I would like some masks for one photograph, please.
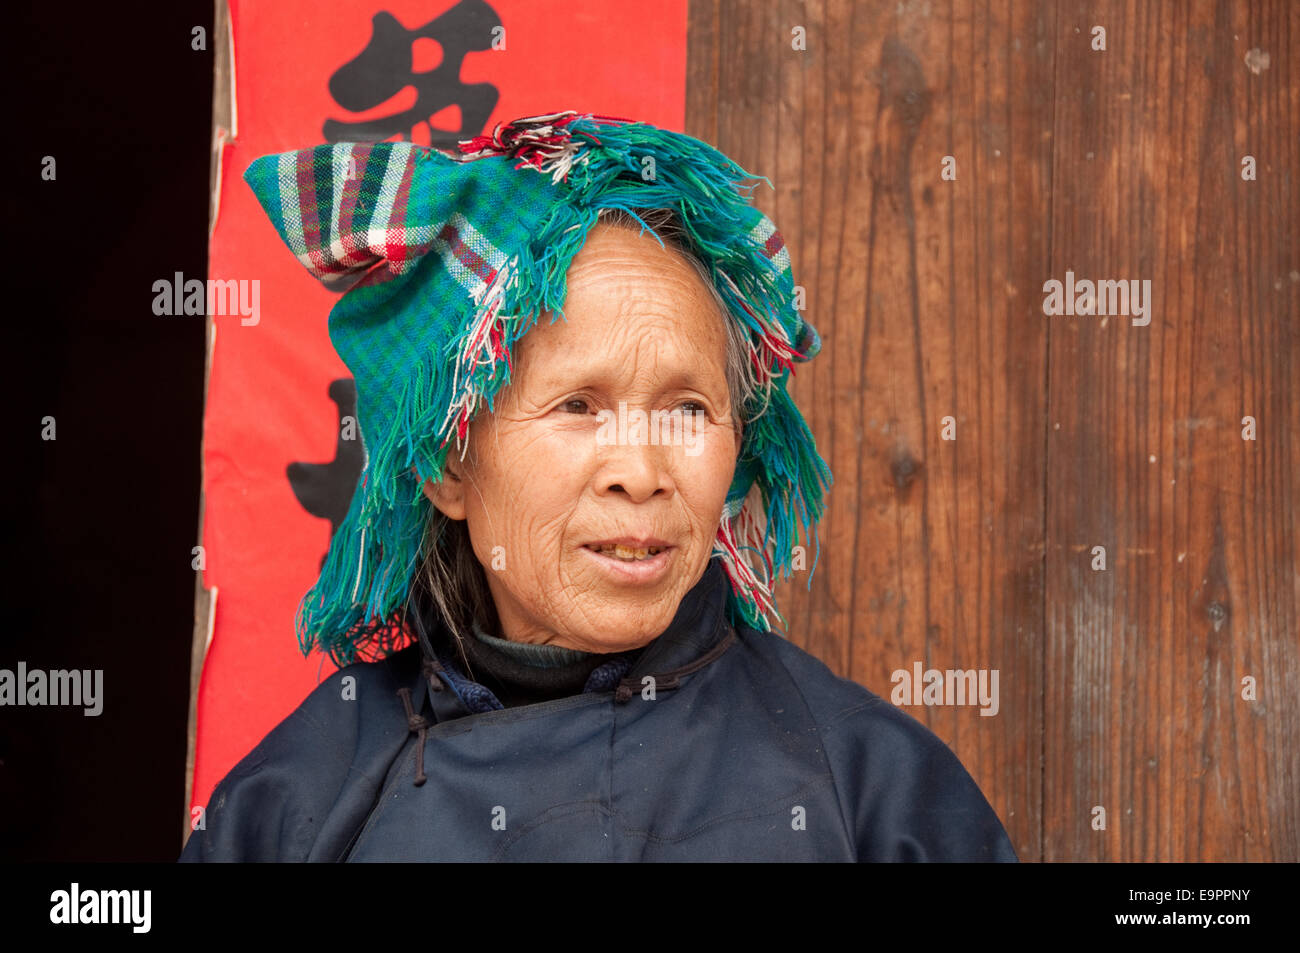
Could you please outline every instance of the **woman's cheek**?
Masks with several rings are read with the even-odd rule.
[[[585,419],[573,419],[579,415],[563,415],[554,419],[538,421],[535,436],[535,446],[539,455],[552,460],[573,460],[575,454],[593,454],[599,445],[599,427]]]
[[[497,440],[493,448],[496,467],[508,495],[514,496],[518,488],[534,483],[539,475],[546,475],[550,483],[561,474],[573,471],[573,464],[579,460],[589,445],[594,449],[594,430],[584,431],[565,422],[544,418],[511,424],[509,428],[499,428]]]
[[[684,458],[692,468],[692,475],[701,488],[709,487],[715,495],[725,496],[734,476],[736,457],[734,430],[723,427],[711,427],[699,434],[695,453],[687,453]]]

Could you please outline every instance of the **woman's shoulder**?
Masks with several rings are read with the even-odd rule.
[[[836,731],[860,734],[862,738],[895,747],[906,747],[923,750],[946,746],[932,731],[911,715],[861,684],[835,674],[821,659],[801,648],[779,633],[741,627],[736,630],[740,642],[759,664],[779,666],[789,678],[791,690],[797,692],[819,731],[826,733]]]
[[[736,633],[749,661],[784,673],[810,715],[810,726],[827,758],[848,824],[857,842],[859,858],[880,861],[1015,861],[1017,857],[997,815],[953,750],[920,721],[864,686],[836,675],[828,665],[778,633],[739,628]]]
[[[358,733],[368,730],[391,728],[390,733],[405,734],[406,720],[398,690],[404,687],[414,689],[418,681],[420,660],[418,645],[411,645],[379,660],[356,662],[339,668],[321,681],[286,718],[279,723],[232,773],[238,772],[272,751],[282,757],[314,760],[320,757],[322,747],[350,755],[354,751]],[[308,742],[315,742],[310,748],[303,745]]]
[[[180,860],[285,860],[332,859],[340,836],[350,836],[358,816],[364,817],[391,763],[409,734],[399,689],[419,682],[419,646],[410,646],[381,660],[350,664],[330,674],[217,783],[204,812],[203,828],[193,831]]]
[[[895,707],[863,685],[835,674],[823,660],[795,644],[786,636],[773,631],[763,631],[740,625],[735,631],[744,656],[753,664],[779,668],[788,678],[792,687],[801,694],[808,709],[818,724],[825,724],[842,719],[858,712],[869,713],[869,717],[891,717],[884,710],[893,711]]]
[[[810,731],[815,734],[837,786],[848,826],[854,832],[862,860],[1016,860],[1015,852],[994,810],[954,752],[919,720],[862,685],[836,675],[825,663],[779,634],[744,627],[736,631],[748,663],[782,672],[789,680],[789,690],[808,711]]]

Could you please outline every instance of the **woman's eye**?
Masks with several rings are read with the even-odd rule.
[[[590,413],[591,407],[587,400],[580,398],[572,398],[562,403],[559,409],[566,413],[584,415]],[[707,415],[707,409],[701,401],[690,399],[679,402],[675,407],[685,415],[692,416],[698,413]]]

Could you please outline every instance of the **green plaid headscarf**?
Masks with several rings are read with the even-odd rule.
[[[752,406],[742,408],[743,442],[715,546],[732,585],[727,611],[732,622],[767,630],[776,611],[771,590],[778,574],[791,575],[796,516],[813,535],[832,476],[786,386],[795,362],[811,359],[820,349],[820,337],[795,307],[789,255],[774,224],[751,204],[752,175],[703,141],[642,123],[569,111],[496,125],[494,134],[460,142],[457,156],[404,142],[340,143],[259,157],[243,175],[283,239],[313,276],[343,295],[329,313],[330,340],[354,376],[365,465],[346,518],[335,532],[319,579],[300,604],[295,627],[304,655],[317,646],[342,665],[362,656],[380,658],[402,645],[400,617],[418,562],[431,504],[420,489],[426,479],[439,480],[452,443],[462,453],[469,422],[511,378],[511,348],[546,310],[562,316],[567,270],[602,209],[671,208],[679,215],[732,317],[746,329],[751,361],[762,386]],[[745,498],[757,484],[764,510],[755,514]]]

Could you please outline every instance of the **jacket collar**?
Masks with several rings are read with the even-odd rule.
[[[701,578],[683,598],[669,627],[649,644],[619,685],[616,696],[619,701],[626,701],[632,693],[641,692],[644,678],[653,677],[656,690],[677,688],[679,678],[710,664],[730,646],[735,636],[725,612],[729,583],[720,561],[715,558],[709,561]]]
[[[714,558],[709,561],[701,578],[684,596],[670,625],[648,645],[615,687],[616,701],[624,702],[642,691],[647,677],[652,678],[655,691],[676,689],[681,678],[704,667],[722,655],[735,639],[735,632],[725,616],[729,582],[720,561]],[[447,721],[471,713],[471,705],[466,703],[466,698],[487,691],[483,686],[466,678],[454,669],[454,660],[441,658],[427,639],[420,638],[422,667],[416,683],[411,686],[418,709],[423,710],[428,702],[436,722]],[[407,715],[413,726],[418,717],[413,709]]]

